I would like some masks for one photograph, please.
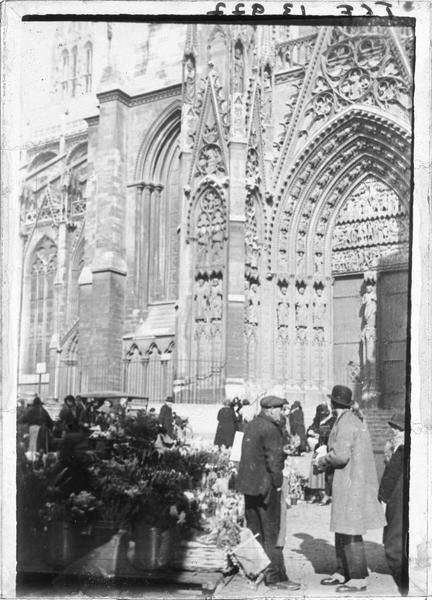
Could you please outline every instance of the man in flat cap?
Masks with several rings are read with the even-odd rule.
[[[271,563],[266,571],[264,580],[266,585],[292,591],[299,589],[301,584],[290,581],[287,575],[281,547],[276,547],[280,528],[282,472],[284,464],[283,441],[283,431],[281,425],[281,419],[282,407],[287,401],[276,396],[267,396],[261,399],[261,411],[247,426],[243,436],[242,451],[237,481],[237,490],[245,495],[245,513],[247,525],[264,548]]]
[[[337,567],[336,572],[320,581],[322,585],[337,586],[335,591],[347,595],[366,590],[368,573],[363,538],[367,530],[382,528],[385,524],[383,512],[377,498],[378,483],[370,435],[360,412],[353,407],[352,392],[347,386],[335,385],[330,396],[332,407],[337,415],[336,420],[330,433],[328,443],[328,453],[315,461],[318,469],[334,468],[330,530],[335,532],[335,544]]]
[[[384,529],[383,537],[386,559],[395,582],[402,593],[406,593],[406,567],[407,561],[403,560],[406,549],[406,535],[403,530],[404,519],[403,510],[404,486],[404,448],[405,426],[405,417],[403,412],[396,412],[389,421],[392,432],[392,455],[382,477],[378,494],[379,501],[386,503],[386,513],[387,525]]]

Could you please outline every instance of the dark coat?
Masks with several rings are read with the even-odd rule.
[[[217,416],[218,424],[214,440],[214,445],[219,446],[231,447],[233,444],[235,433],[237,429],[237,418],[234,409],[230,406],[224,406],[219,411]]]
[[[173,437],[174,432],[172,410],[171,406],[165,402],[161,407],[158,419],[160,423],[170,437]]]
[[[368,529],[379,529],[385,525],[385,520],[383,512],[377,498],[378,484],[375,464],[370,436],[365,422],[363,422],[348,409],[338,416],[330,433],[328,444],[328,454],[319,460],[320,467],[331,467],[335,468],[333,481],[330,530],[341,534],[352,535],[363,535]]]
[[[280,424],[261,412],[247,425],[244,435],[242,446],[242,451],[237,480],[237,490],[246,495],[267,497],[273,487],[280,488],[283,481],[282,471],[284,464],[283,441],[283,432]]]
[[[393,574],[397,573],[400,569],[402,564],[403,545],[403,507],[404,485],[404,448],[402,444],[396,450],[392,456],[389,463],[386,467],[382,477],[378,495],[379,500],[386,503],[386,516],[388,525],[384,529],[383,541],[385,548],[386,556]]]
[[[289,418],[290,432],[292,436],[298,435],[300,439],[300,445],[299,450],[302,452],[306,451],[307,447],[306,433],[304,421],[304,416],[302,408],[298,407],[293,409],[289,414]]]
[[[79,417],[77,409],[66,404],[64,404],[60,411],[58,419],[62,424],[65,429],[78,425],[78,419]]]
[[[24,423],[30,426],[35,425],[48,427],[47,428],[51,430],[53,426],[53,422],[48,412],[41,406],[30,406],[26,411],[19,421],[24,424]]]

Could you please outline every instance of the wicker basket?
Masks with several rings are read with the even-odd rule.
[[[177,545],[174,551],[174,555],[171,562],[172,567],[177,570],[196,571],[223,571],[227,568],[228,560],[226,553],[215,545],[205,544],[193,541],[184,541]]]

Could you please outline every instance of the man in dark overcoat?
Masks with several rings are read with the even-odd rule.
[[[281,425],[281,412],[286,400],[273,396],[267,396],[261,399],[261,411],[247,426],[243,436],[242,451],[237,480],[237,490],[245,495],[245,513],[247,525],[254,535],[258,534],[257,538],[266,552],[271,562],[266,571],[264,580],[267,585],[287,590],[296,590],[300,589],[300,584],[290,581],[287,575],[281,547],[276,547],[280,528],[281,514],[281,490],[283,479],[284,454],[283,449],[283,433]]]
[[[398,412],[390,419],[389,424],[392,429],[393,452],[389,462],[386,467],[381,481],[378,496],[380,501],[386,503],[386,513],[387,525],[384,529],[383,537],[386,559],[395,582],[402,593],[406,592],[406,584],[403,573],[406,562],[404,555],[406,548],[406,534],[403,530],[404,466],[404,451],[405,417],[403,412]]]
[[[352,392],[347,386],[335,385],[330,396],[332,407],[338,415],[330,433],[328,443],[328,454],[315,460],[318,469],[334,468],[334,474],[332,496],[330,530],[335,532],[335,546],[337,562],[336,573],[321,580],[321,585],[336,585],[336,592],[348,595],[366,590],[368,573],[363,538],[367,530],[382,528],[385,524],[384,512],[377,499],[378,481],[370,436],[365,422],[359,412],[355,413],[352,403]]]
[[[168,396],[165,401],[160,410],[158,419],[160,423],[170,437],[173,438],[174,434],[173,414],[172,405],[174,401],[173,397]]]

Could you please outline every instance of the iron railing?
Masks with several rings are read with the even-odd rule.
[[[147,397],[150,403],[161,403],[167,396],[175,395],[177,402],[192,403],[221,403],[225,393],[225,368],[223,364],[204,360],[179,360],[168,354],[164,354],[133,360],[125,360],[114,362],[92,360],[89,364],[79,361],[62,361],[55,371],[50,372],[51,381],[42,383],[40,388],[36,376],[19,377],[19,390],[22,397],[31,398],[37,391],[45,399],[54,398],[62,400],[67,394],[75,395],[80,392],[99,391],[123,391],[128,394]]]

